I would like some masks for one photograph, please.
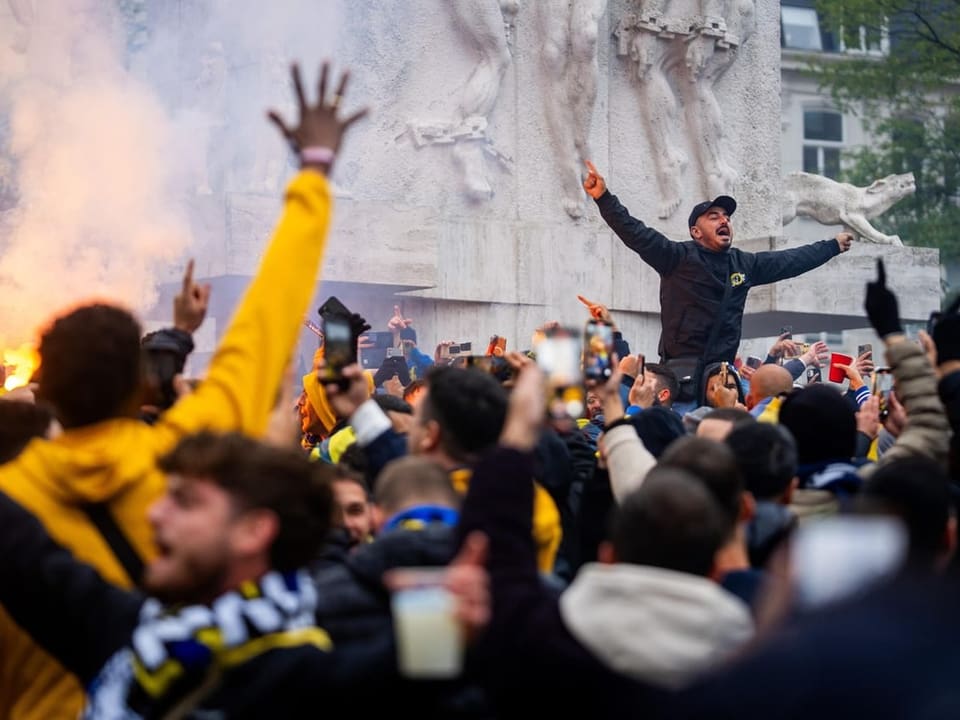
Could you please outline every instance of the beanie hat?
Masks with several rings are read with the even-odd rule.
[[[653,406],[631,416],[630,421],[644,445],[654,457],[659,458],[665,449],[675,440],[685,434],[683,423],[679,415],[670,409],[657,406]]]
[[[796,391],[786,398],[781,405],[779,413],[779,422],[791,432],[796,442],[799,464],[803,465],[827,461],[850,461],[855,451],[857,430],[855,413],[839,392],[832,387],[817,383]]]

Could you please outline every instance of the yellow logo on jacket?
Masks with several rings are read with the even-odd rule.
[[[732,287],[736,287],[744,283],[746,278],[744,274],[739,272],[731,274],[730,279]]]

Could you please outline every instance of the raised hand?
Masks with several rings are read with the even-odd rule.
[[[884,264],[882,259],[877,259],[877,281],[867,283],[864,307],[871,325],[880,337],[886,339],[887,336],[904,333],[900,322],[897,298],[886,286],[886,276]]]
[[[192,258],[188,263],[183,279],[180,292],[175,296],[173,309],[174,321],[174,327],[185,332],[192,334],[202,325],[207,312],[212,288],[210,284],[201,285],[194,282],[193,276],[195,264]]]
[[[606,192],[606,187],[604,179],[599,173],[591,161],[587,160],[585,162],[588,172],[583,182],[583,187],[588,194],[596,200]]]
[[[393,331],[398,331],[406,328],[413,324],[413,320],[410,318],[404,318],[399,305],[394,305],[394,314],[387,323],[387,328]]]
[[[612,325],[612,317],[608,309],[605,305],[591,301],[581,295],[577,295],[577,299],[588,308],[592,318]]]
[[[367,108],[361,109],[341,120],[337,118],[337,112],[344,95],[349,79],[349,73],[345,71],[342,75],[332,98],[327,102],[327,87],[330,70],[329,63],[325,62],[321,67],[319,83],[317,105],[308,105],[299,68],[295,62],[290,69],[299,111],[299,119],[296,127],[288,126],[277,111],[269,110],[268,117],[278,128],[284,137],[301,157],[301,166],[319,170],[325,174],[329,172],[347,129],[369,112]]]
[[[854,237],[852,233],[848,232],[841,232],[835,238],[838,244],[841,254],[847,251],[851,248]]]
[[[865,383],[856,365],[857,364],[849,365],[837,363],[832,366],[842,371],[849,380],[849,389],[855,391],[859,389],[865,385]]]
[[[342,372],[342,376],[347,385],[345,391],[339,384],[325,384],[325,389],[328,401],[338,418],[349,419],[363,403],[371,397],[367,381],[360,366],[356,364],[345,366]],[[322,360],[318,368],[325,366],[325,360]]]
[[[770,348],[768,352],[769,357],[780,358],[785,356],[789,357],[793,357],[797,355],[797,351],[799,347],[797,343],[792,340],[792,334],[788,331],[778,336],[778,338]]]

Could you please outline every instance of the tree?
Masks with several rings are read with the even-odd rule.
[[[914,172],[917,184],[916,195],[899,203],[873,223],[884,232],[899,234],[907,244],[940,248],[942,260],[960,259],[960,128],[960,0],[817,0],[817,10],[825,27],[830,28],[847,48],[860,48],[889,35],[889,53],[882,55],[867,53],[823,56],[811,61],[811,70],[842,112],[858,115],[877,144],[845,152],[843,180],[862,185],[890,173]]]

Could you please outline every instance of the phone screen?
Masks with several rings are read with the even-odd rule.
[[[336,315],[324,317],[324,342],[325,348],[324,355],[326,366],[323,372],[322,379],[329,380],[337,380],[341,377],[343,368],[357,361],[357,343],[353,336],[352,327],[347,317]]]
[[[863,354],[868,352],[872,354],[872,344],[863,344],[858,346],[857,355],[858,357],[863,355]]]
[[[585,379],[604,381],[612,375],[612,356],[614,349],[613,327],[601,321],[591,320],[586,323],[584,334],[583,373]]]
[[[751,368],[755,369],[759,368],[762,364],[762,359],[756,356],[748,356],[746,361],[746,365]]]

